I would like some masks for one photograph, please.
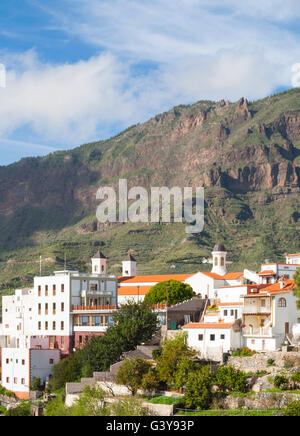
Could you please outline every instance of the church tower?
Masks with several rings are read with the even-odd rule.
[[[227,253],[225,247],[222,243],[218,242],[214,247],[212,252],[213,260],[213,267],[211,272],[214,273],[218,274],[222,276],[226,274],[227,270],[226,265],[226,259]]]
[[[98,251],[92,259],[92,273],[95,274],[106,274],[107,264],[107,259],[103,254],[102,252]]]
[[[136,263],[137,263],[133,256],[130,254],[128,254],[126,258],[123,260],[122,265],[122,276],[125,277],[132,277],[136,276]]]

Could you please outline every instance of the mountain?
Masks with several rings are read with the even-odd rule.
[[[44,274],[62,267],[65,252],[68,268],[89,269],[89,259],[99,245],[109,260],[110,271],[118,274],[124,254],[131,249],[138,263],[138,273],[190,272],[208,269],[201,261],[208,256],[216,240],[223,240],[234,264],[230,267],[236,270],[246,267],[259,268],[259,263],[266,259],[282,261],[285,252],[299,251],[300,208],[299,204],[300,182],[300,89],[295,89],[251,103],[244,98],[235,103],[225,102],[200,101],[193,105],[176,107],[168,112],[156,116],[143,124],[134,126],[108,140],[87,144],[70,151],[62,151],[40,158],[28,158],[7,167],[0,167],[0,282],[3,290],[30,283],[33,276],[39,273],[39,255],[43,257],[42,269]],[[96,192],[99,186],[117,186],[120,178],[127,178],[130,186],[143,186],[148,189],[152,186],[205,187],[205,227],[203,233],[191,235],[185,234],[185,224],[98,224],[96,217]]]

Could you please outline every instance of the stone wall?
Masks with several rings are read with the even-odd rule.
[[[284,408],[291,402],[300,400],[300,394],[282,393],[265,392],[261,392],[249,397],[236,397],[228,396],[221,401],[221,407],[226,410],[231,410],[240,408],[265,410],[266,409],[280,409]]]
[[[279,368],[284,368],[285,362],[289,360],[293,362],[294,366],[300,366],[300,352],[284,352],[274,351],[276,352],[257,353],[250,357],[235,357],[231,356],[228,360],[227,365],[233,365],[237,368],[242,370],[246,372],[253,372],[267,370],[271,373],[273,372],[277,372]],[[267,366],[268,359],[274,359],[274,366]]]

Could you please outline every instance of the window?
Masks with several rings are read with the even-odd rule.
[[[234,310],[231,310],[230,312],[230,316],[234,316]]]
[[[266,301],[267,300],[263,299],[261,301],[261,307],[264,308],[266,307]]]
[[[21,384],[24,385],[25,385],[25,379],[23,377],[21,380]]]
[[[38,296],[41,297],[41,286],[38,286]]]
[[[286,299],[284,298],[280,298],[278,302],[278,307],[285,307],[287,306]]]
[[[215,266],[218,266],[218,259],[219,258],[215,257],[215,263],[214,261]]]
[[[216,335],[212,334],[210,336],[210,341],[215,341],[215,336]]]
[[[53,285],[53,296],[56,296],[56,285]]]
[[[41,304],[38,304],[38,315],[41,315]]]
[[[6,359],[6,364],[9,364],[9,359]]]
[[[62,284],[61,287],[61,292],[64,293],[65,287],[64,289],[64,284]]]
[[[18,382],[17,378],[14,378],[14,384],[17,384]]]
[[[56,328],[56,323],[57,322],[53,321],[53,329],[55,332]]]
[[[38,330],[41,330],[41,322],[38,322]]]
[[[46,303],[45,306],[45,314],[48,315],[48,303]]]
[[[61,329],[63,332],[64,328],[64,321],[62,321],[61,324]]]
[[[25,360],[22,360],[22,364],[24,367],[25,363]]]
[[[61,312],[64,312],[64,303],[61,303]]]
[[[6,383],[10,383],[10,378],[8,376],[6,379]]]
[[[65,344],[65,338],[63,337],[61,337],[61,348],[64,348]]]
[[[54,364],[54,360],[52,359],[50,359],[49,362],[50,365],[53,365]]]
[[[228,316],[228,311],[226,310],[224,310],[224,316]]]
[[[225,264],[225,260],[222,256],[221,258],[221,266],[224,266]]]
[[[48,296],[48,285],[46,285],[45,288],[45,296]]]
[[[203,341],[203,334],[199,334],[198,336],[198,340],[201,341]]]
[[[56,303],[53,303],[53,315],[57,314],[56,313]]]
[[[220,336],[221,340],[225,340],[225,335],[224,334],[220,334],[222,335]]]
[[[48,330],[48,322],[46,320],[45,325],[45,330]]]

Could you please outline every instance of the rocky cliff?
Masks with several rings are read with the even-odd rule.
[[[236,103],[202,101],[190,106],[180,106],[154,117],[144,124],[131,127],[117,136],[108,140],[85,145],[70,151],[58,152],[42,158],[24,159],[17,163],[0,169],[0,234],[1,252],[0,277],[15,275],[7,270],[7,261],[25,255],[35,257],[40,251],[55,258],[55,250],[58,258],[70,242],[90,246],[97,242],[106,247],[117,268],[124,252],[133,247],[142,264],[141,271],[154,266],[159,271],[195,269],[202,257],[207,255],[215,239],[222,237],[232,251],[232,257],[237,262],[255,262],[255,257],[262,260],[266,255],[281,259],[284,252],[300,249],[299,236],[300,148],[300,90],[296,89],[255,102],[242,98]],[[203,233],[186,238],[182,226],[165,226],[99,225],[95,218],[97,188],[101,185],[117,186],[119,178],[127,178],[130,186],[202,186],[206,187],[206,225]],[[165,247],[160,247],[153,235],[165,235]],[[80,263],[84,267],[92,248],[82,252],[87,255]],[[79,255],[72,254],[72,262],[80,262]],[[20,276],[29,277],[32,272]],[[244,250],[241,256],[241,245]]]

